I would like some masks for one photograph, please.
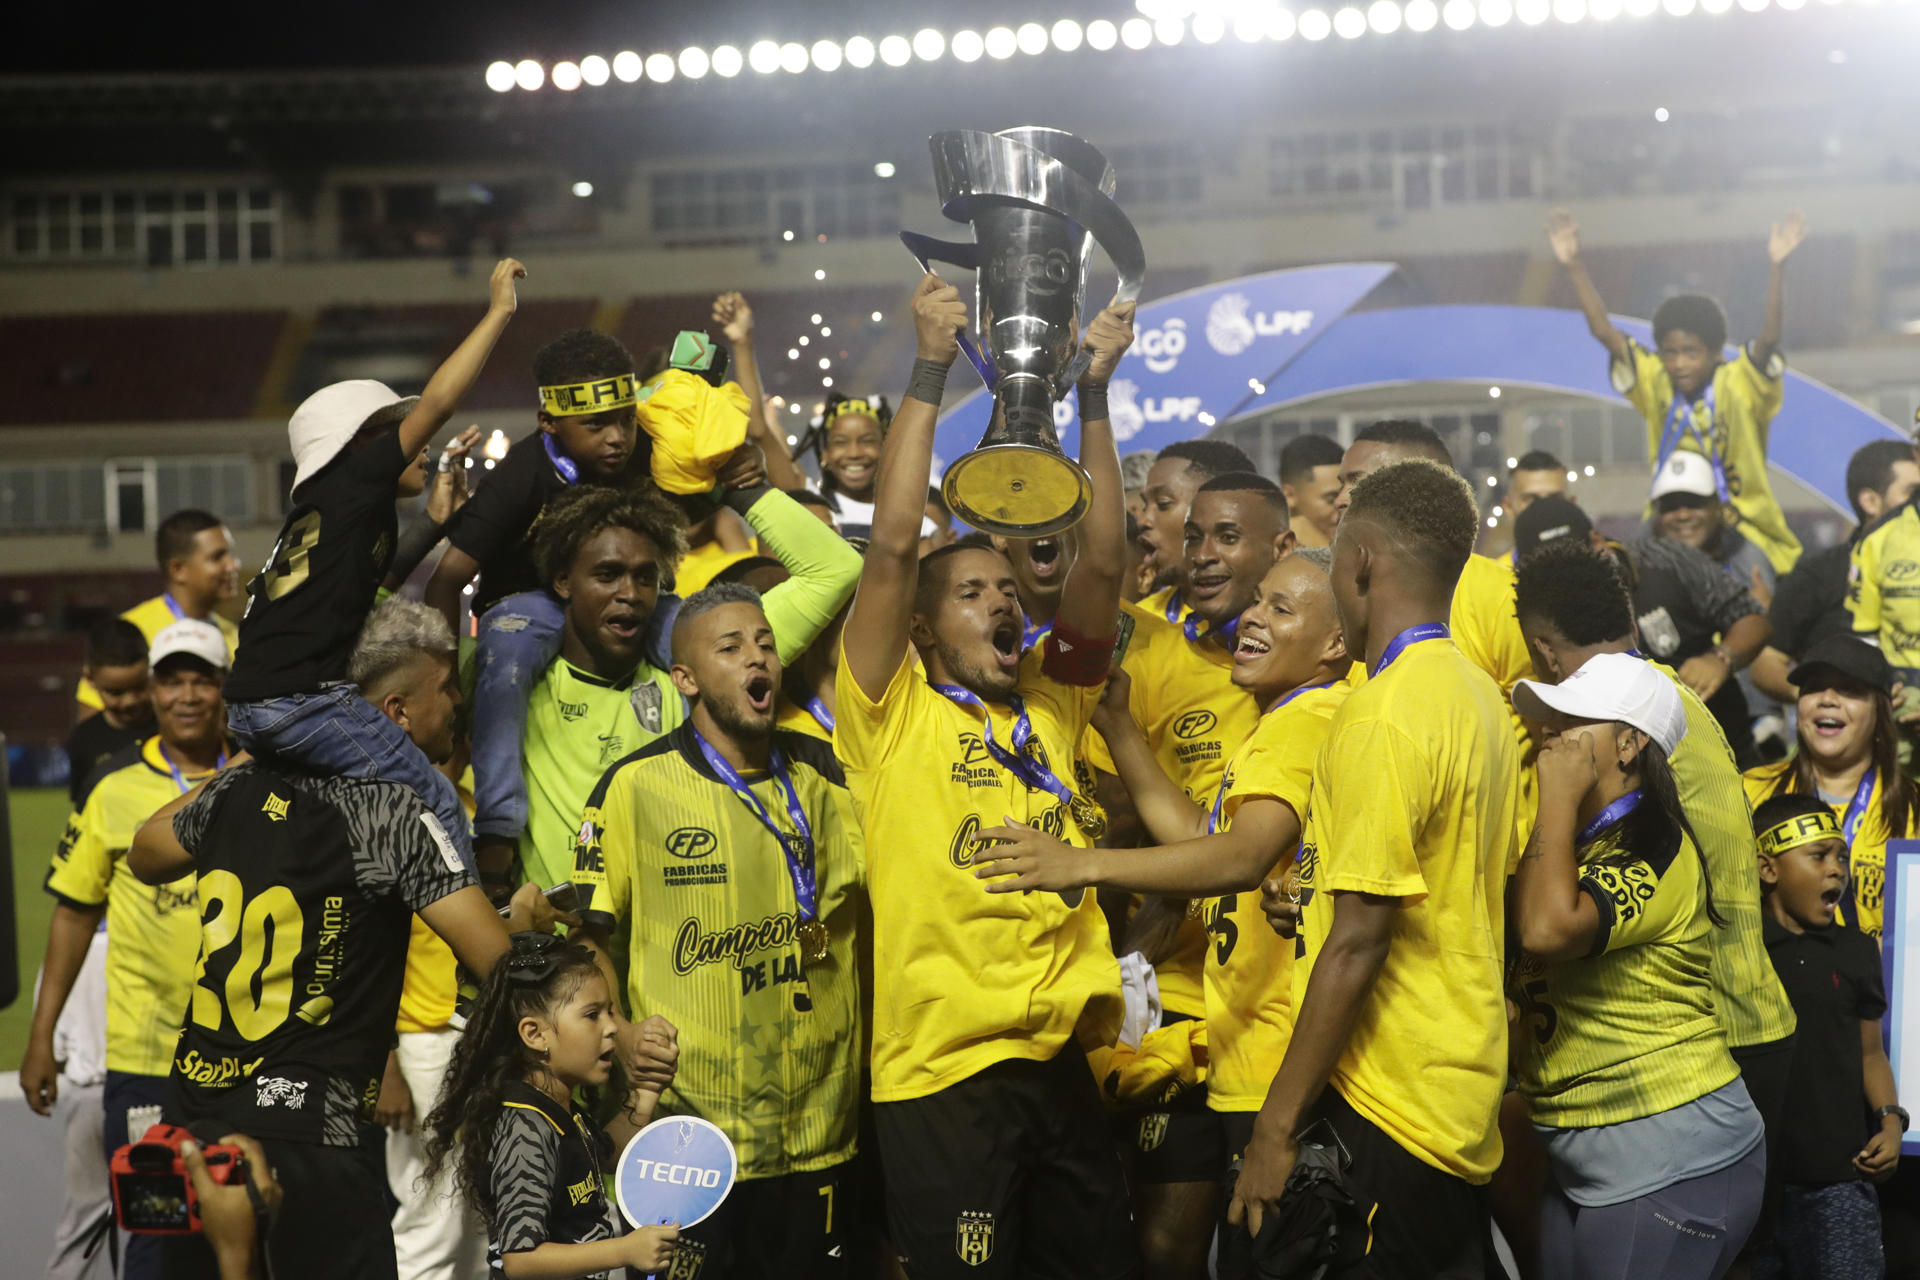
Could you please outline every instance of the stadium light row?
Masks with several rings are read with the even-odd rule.
[[[1369,3],[1295,11],[1275,5],[1239,4],[1227,9],[1206,6],[1186,17],[1165,6],[1157,19],[1138,16],[1117,23],[1102,18],[1083,24],[1073,19],[945,33],[929,26],[911,35],[891,34],[877,40],[857,35],[843,42],[825,39],[808,44],[762,40],[743,50],[731,45],[646,55],[630,50],[543,65],[539,60],[495,61],[485,71],[486,85],[499,93],[549,86],[561,91],[646,80],[664,84],[674,79],[735,78],[747,70],[762,75],[834,72],[842,68],[903,67],[916,59],[931,63],[949,55],[961,63],[1055,52],[1134,50],[1192,42],[1211,46],[1229,38],[1248,44],[1299,38],[1310,42],[1390,35],[1403,29],[1422,34],[1443,25],[1454,32],[1480,27],[1608,22],[1620,17],[1719,15],[1737,8],[1748,13],[1806,8],[1810,0],[1405,0],[1373,0]],[[1811,0],[1829,6],[1840,0]]]

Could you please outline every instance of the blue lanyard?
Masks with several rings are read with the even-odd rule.
[[[1576,848],[1583,848],[1603,832],[1623,819],[1637,808],[1642,799],[1642,791],[1636,788],[1622,795],[1611,802],[1593,819],[1580,830],[1576,837]]]
[[[1723,503],[1729,501],[1730,496],[1722,460],[1714,447],[1712,438],[1716,407],[1715,387],[1710,381],[1703,396],[1708,422],[1705,434],[1696,427],[1692,403],[1676,391],[1671,405],[1654,472],[1656,478],[1665,467],[1680,443],[1683,434],[1693,439],[1713,469],[1718,499]]]
[[[1170,589],[1167,601],[1165,615],[1166,619],[1170,624],[1179,622],[1182,604],[1180,592],[1176,589]]]
[[[1225,639],[1230,646],[1235,637],[1239,621],[1239,614],[1232,618],[1216,631],[1210,629],[1203,634],[1202,628],[1207,623],[1196,613],[1191,613],[1181,624],[1186,638],[1191,642],[1198,642],[1204,634],[1217,634]]]
[[[717,752],[697,730],[693,729],[693,736],[707,764],[777,840],[783,851],[793,886],[799,915],[803,922],[815,920],[817,913],[817,883],[812,830],[784,760],[777,747],[769,748],[769,771],[784,793],[785,805],[797,833],[789,834],[782,831],[758,796],[753,793],[737,770]]]
[[[1208,828],[1209,834],[1216,834],[1220,829],[1220,816],[1231,779],[1231,766],[1222,776],[1209,817]],[[1287,694],[1261,716],[1262,720],[1276,713],[1298,697],[1312,691],[1333,687],[1337,682],[1330,681],[1316,684],[1300,686]]]
[[[817,694],[808,700],[805,708],[820,727],[830,735],[834,732],[836,722],[833,714]]]
[[[156,748],[168,767],[179,792],[184,795],[192,789],[192,785],[187,780],[185,776],[166,750],[163,743],[156,742]],[[219,754],[215,768],[215,772],[225,767],[229,758],[224,747]]]
[[[542,443],[549,460],[568,485],[576,485],[579,480],[578,466],[573,460],[560,453],[553,443],[553,436],[542,429],[541,434]]]
[[[184,612],[170,592],[164,592],[162,599],[174,619],[178,620],[185,617]]]
[[[1423,641],[1450,637],[1450,627],[1444,623],[1427,623],[1408,628],[1395,635],[1389,643],[1376,666],[1369,670],[1369,677],[1377,677],[1386,671],[1404,650],[1412,645]]]
[[[1857,833],[1864,820],[1868,804],[1877,780],[1877,769],[1870,767],[1857,787],[1842,822],[1843,837],[1851,854]],[[1858,918],[1855,909],[1855,876],[1849,875],[1845,891],[1845,920],[1858,927]]]
[[[1063,804],[1073,804],[1073,793],[1049,768],[1028,757],[1024,752],[1034,733],[1023,700],[1018,694],[1011,694],[1008,700],[1015,713],[1011,750],[1001,747],[993,737],[990,713],[977,695],[959,686],[947,684],[934,684],[935,690],[960,706],[979,708],[983,717],[983,742],[988,753],[996,762],[1016,775],[1030,788],[1047,791]]]

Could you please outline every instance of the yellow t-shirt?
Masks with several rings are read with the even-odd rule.
[[[1203,913],[1209,938],[1204,974],[1209,1051],[1207,1094],[1209,1107],[1219,1111],[1256,1111],[1262,1105],[1283,1058],[1291,1028],[1290,1005],[1294,942],[1278,936],[1266,922],[1258,890],[1208,899]],[[1250,798],[1275,799],[1287,805],[1301,820],[1307,814],[1314,763],[1335,716],[1351,688],[1342,683],[1306,692],[1261,717],[1251,736],[1235,751],[1225,770],[1220,798],[1220,830],[1229,830],[1240,804]],[[1291,862],[1298,847],[1283,851],[1276,866]]]
[[[1920,667],[1920,507],[1910,501],[1863,536],[1852,551],[1848,600],[1855,632],[1879,644],[1888,662],[1898,668]]]
[[[1683,834],[1667,849],[1630,853],[1620,847],[1618,824],[1579,852],[1580,889],[1591,897],[1600,913],[1600,930],[1589,956],[1551,964],[1525,956],[1513,980],[1525,1042],[1520,1084],[1535,1124],[1555,1128],[1588,1128],[1648,1117],[1701,1098],[1738,1077],[1714,1003],[1709,975],[1713,954],[1700,856]]]
[[[1140,611],[1171,624],[1182,623],[1192,612],[1176,587],[1164,587],[1149,594],[1136,603]]]
[[[1712,885],[1714,906],[1726,924],[1708,930],[1712,954],[1711,978],[1715,1005],[1732,1049],[1773,1043],[1793,1033],[1798,1020],[1765,946],[1762,930],[1763,909],[1750,810],[1738,769],[1721,727],[1703,701],[1686,686],[1673,669],[1655,661],[1653,665],[1673,682],[1685,709],[1686,733],[1670,758],[1679,797],[1704,853]]]
[[[402,987],[396,1020],[396,1031],[410,1033],[439,1031],[449,1025],[455,1007],[458,990],[457,960],[450,946],[416,915],[411,920]],[[470,822],[474,811],[469,769],[467,777],[455,787]]]
[[[711,540],[689,550],[676,567],[674,576],[676,593],[685,598],[709,585],[715,577],[732,564],[761,554],[757,539],[750,539],[748,549],[741,551],[729,551],[723,548],[717,540]]]
[[[1054,793],[1029,785],[987,753],[980,710],[956,704],[932,688],[907,652],[880,697],[871,701],[841,658],[834,747],[844,766],[865,838],[874,928],[873,1098],[877,1103],[929,1096],[1001,1060],[1049,1060],[1078,1033],[1081,1045],[1110,1044],[1118,1033],[1121,981],[1103,915],[1093,892],[992,894],[974,876],[975,833],[1008,817],[1042,828],[1082,848],[1091,844]],[[1036,650],[1021,662],[1018,690],[1033,726],[1027,757],[1058,773],[1071,757],[1100,689],[1060,685],[1043,674]],[[1009,706],[988,704],[994,741],[1009,751],[1015,716]]]
[[[1696,434],[1709,438],[1722,463],[1735,521],[1743,534],[1763,551],[1779,574],[1789,573],[1802,551],[1771,488],[1767,465],[1767,448],[1771,422],[1782,404],[1784,359],[1776,350],[1762,369],[1748,348],[1716,368],[1711,385],[1713,409],[1709,418],[1706,394],[1693,403],[1676,448],[1704,453]],[[1609,363],[1613,385],[1643,417],[1648,428],[1649,458],[1658,462],[1675,391],[1659,355],[1628,339],[1628,360]]]
[[[1910,837],[1911,831],[1890,832],[1883,817],[1881,783],[1877,775],[1856,835],[1850,849],[1851,879],[1836,915],[1836,923],[1850,924],[1877,941],[1882,935],[1886,870],[1886,846],[1889,839]],[[1755,808],[1771,796],[1795,791],[1792,758],[1755,767],[1742,776],[1748,800]],[[1835,817],[1844,825],[1849,802],[1831,805]]]
[[[176,613],[168,595],[163,594],[147,600],[125,611],[121,617],[137,626],[150,644],[159,631],[185,615]],[[218,628],[225,639],[230,658],[238,643],[237,626],[222,615],[214,613],[207,620]],[[83,677],[75,692],[75,700],[90,708],[99,709],[104,705],[96,689]]]
[[[814,737],[830,743],[832,739],[831,730],[819,723],[807,707],[788,700],[783,696],[776,716],[776,727]]]
[[[183,773],[184,787],[177,784],[157,736],[111,760],[71,817],[45,880],[47,891],[79,907],[106,906],[107,1066],[110,1070],[166,1078],[196,975],[201,939],[196,878],[190,874],[163,886],[146,886],[128,868],[124,857],[136,832],[154,812],[212,773]]]
[[[1361,892],[1401,898],[1388,953],[1330,1080],[1352,1107],[1420,1160],[1455,1176],[1484,1185],[1501,1160],[1497,1112],[1506,1079],[1507,1024],[1503,988],[1505,883],[1518,859],[1518,754],[1501,691],[1450,642],[1437,639],[1409,645],[1392,664],[1351,693],[1336,715],[1316,762],[1299,866],[1303,920],[1293,966],[1292,1008],[1297,1011],[1309,990],[1316,957],[1333,924],[1335,891]]]

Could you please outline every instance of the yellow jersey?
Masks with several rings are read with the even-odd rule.
[[[1134,607],[1143,613],[1173,625],[1181,624],[1192,612],[1191,608],[1186,604],[1178,588],[1169,586],[1159,589],[1142,598]]]
[[[148,1076],[167,1077],[196,976],[201,940],[201,924],[195,875],[190,874],[163,886],[146,886],[129,870],[124,857],[136,832],[156,811],[212,774],[183,772],[177,780],[158,736],[123,752],[103,766],[78,809],[70,817],[44,882],[47,891],[79,909],[106,908],[107,1066],[110,1070]]]
[[[1092,844],[1054,793],[1024,780],[989,754],[984,735],[1008,751],[1016,717],[1008,705],[963,706],[931,687],[908,651],[878,699],[869,699],[841,657],[834,748],[844,765],[868,851],[868,884],[874,920],[873,1100],[880,1102],[923,1098],[1003,1060],[1049,1060],[1077,1036],[1083,1046],[1113,1043],[1121,1014],[1120,977],[1103,915],[1093,892],[990,894],[974,875],[975,833],[1011,817],[1083,848]],[[1023,658],[1017,686],[1033,730],[1024,759],[1064,780],[1100,688],[1061,685],[1045,675],[1036,649]]]
[[[831,714],[828,715],[829,724],[822,724],[808,707],[789,700],[783,695],[776,715],[776,727],[816,738],[832,743]]]
[[[1601,921],[1590,955],[1552,964],[1524,957],[1513,980],[1521,1015],[1515,1030],[1525,1038],[1520,1090],[1528,1099],[1534,1123],[1551,1128],[1588,1128],[1648,1117],[1698,1099],[1728,1084],[1739,1075],[1714,1006],[1710,971],[1713,955],[1700,854],[1680,833],[1663,849],[1630,852],[1620,845],[1620,822],[1578,851],[1581,890],[1594,900]]]
[[[1353,1108],[1423,1162],[1475,1184],[1486,1184],[1501,1158],[1497,1113],[1506,1078],[1507,1021],[1503,990],[1505,881],[1518,861],[1519,764],[1506,701],[1491,679],[1445,638],[1409,644],[1393,662],[1355,690],[1338,710],[1316,761],[1299,865],[1303,919],[1293,965],[1292,1009],[1298,1010],[1310,987],[1316,955],[1331,930],[1335,892],[1360,892],[1400,898],[1388,953],[1331,1076],[1331,1083]]]
[[[1888,662],[1897,668],[1920,668],[1920,507],[1911,500],[1860,538],[1852,551],[1847,602],[1855,632],[1880,646]]]
[[[1266,921],[1258,890],[1210,899],[1203,910],[1209,940],[1204,971],[1209,1060],[1206,1081],[1208,1104],[1214,1111],[1258,1111],[1282,1062],[1290,1032],[1291,970],[1295,943],[1278,936]],[[1229,830],[1238,807],[1249,798],[1275,799],[1288,806],[1303,821],[1308,810],[1314,763],[1338,710],[1351,690],[1344,682],[1304,692],[1262,716],[1252,734],[1237,748],[1225,769],[1219,795],[1219,830]],[[1298,846],[1282,852],[1280,864],[1291,863]]]
[[[1886,872],[1886,844],[1892,838],[1909,838],[1911,831],[1890,832],[1883,816],[1881,783],[1877,774],[1850,850],[1851,878],[1836,915],[1836,923],[1851,925],[1877,941],[1882,937]],[[1755,767],[1742,775],[1747,797],[1755,808],[1771,796],[1797,791],[1792,758]],[[1845,826],[1850,800],[1830,805],[1837,819]]]
[[[711,540],[689,550],[676,567],[674,574],[674,591],[685,598],[708,586],[714,578],[732,564],[761,554],[756,539],[750,539],[748,548],[741,551],[729,551],[723,548],[717,540]]]
[[[457,960],[450,946],[416,915],[411,918],[408,946],[396,1022],[396,1031],[410,1033],[439,1031],[449,1025],[455,1008],[459,981]],[[474,809],[470,768],[455,787],[470,823]]]
[[[121,617],[137,626],[150,645],[160,630],[185,616],[169,594],[165,593],[140,603],[124,612]],[[204,619],[217,627],[225,640],[230,659],[238,644],[238,627],[218,612]],[[88,680],[81,678],[74,698],[83,705],[97,710],[104,706],[98,693]]]
[[[1767,466],[1767,451],[1771,422],[1782,404],[1784,358],[1776,351],[1762,368],[1746,347],[1735,359],[1717,365],[1708,391],[1683,412],[1676,448],[1706,454],[1700,440],[1710,440],[1712,453],[1720,459],[1730,500],[1729,519],[1764,553],[1780,575],[1791,571],[1802,549],[1772,491]],[[1648,431],[1649,457],[1659,465],[1675,397],[1674,385],[1657,353],[1628,338],[1628,358],[1609,362],[1613,385],[1644,418]]]

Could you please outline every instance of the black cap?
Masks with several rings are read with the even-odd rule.
[[[1570,499],[1556,495],[1537,498],[1514,521],[1514,559],[1520,562],[1540,546],[1550,542],[1571,539],[1584,543],[1594,526],[1584,511]]]
[[[1788,676],[1789,682],[1796,686],[1805,685],[1816,675],[1815,668],[1825,667],[1891,696],[1895,680],[1893,669],[1879,648],[1855,636],[1833,635],[1817,643],[1804,654]]]

